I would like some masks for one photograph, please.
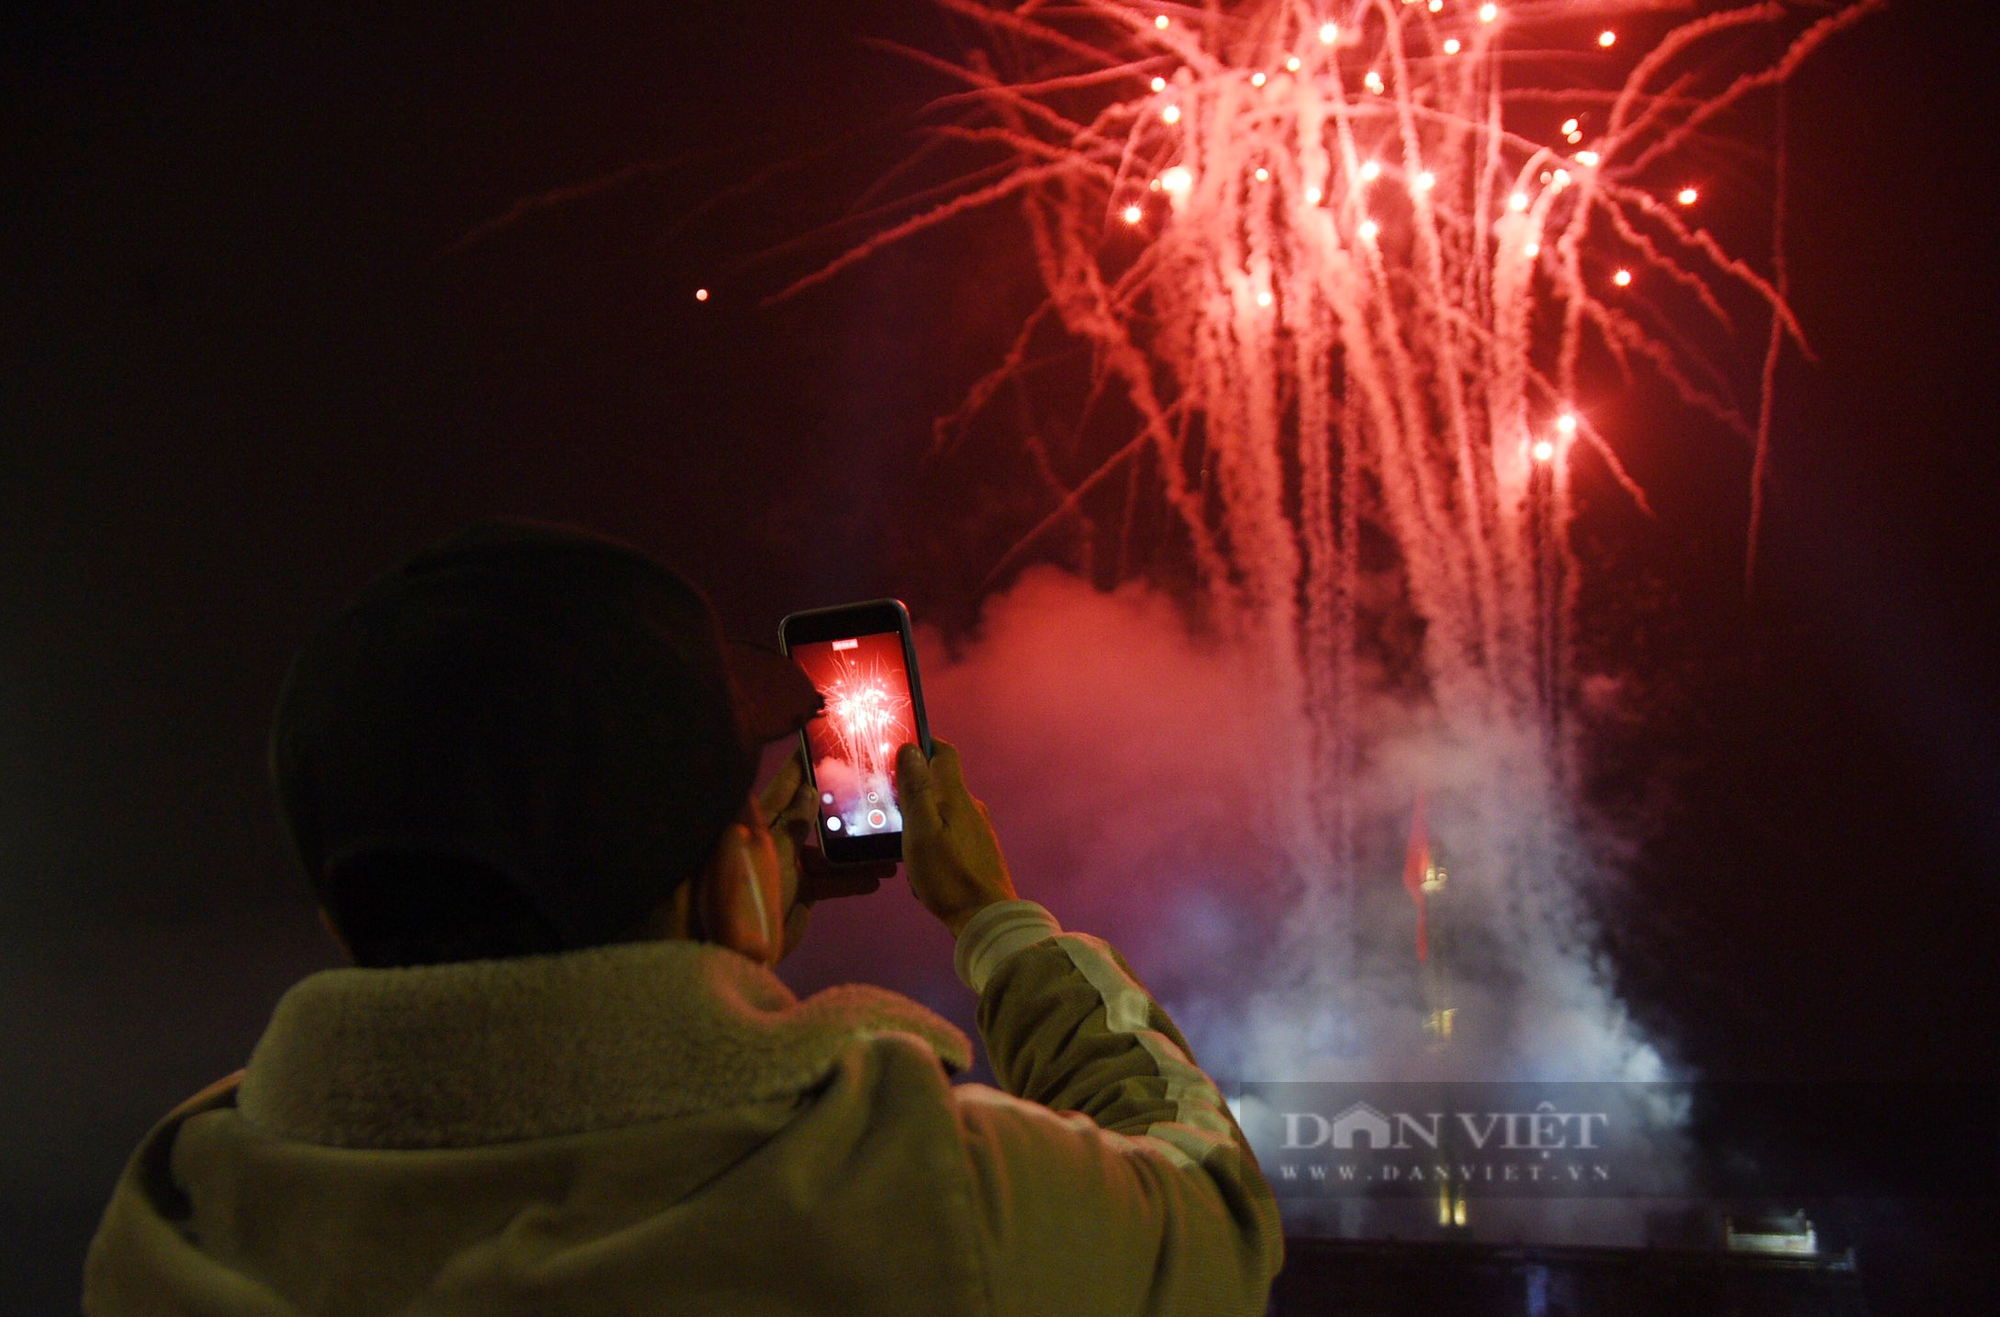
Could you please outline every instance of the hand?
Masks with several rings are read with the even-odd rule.
[[[821,899],[869,894],[896,871],[893,863],[833,867],[815,843],[818,800],[804,771],[802,753],[789,757],[760,795],[760,804],[772,834],[780,866],[781,888],[786,908],[781,959],[794,951],[803,938],[813,904]]]
[[[898,749],[895,780],[904,823],[904,856],[907,879],[914,895],[957,936],[980,908],[1017,897],[984,804],[972,797],[964,784],[959,751],[947,741],[934,740],[935,758],[926,762],[920,747],[910,743]]]

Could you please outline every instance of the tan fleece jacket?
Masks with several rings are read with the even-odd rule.
[[[734,952],[684,941],[631,944],[557,956],[398,970],[336,970],[310,976],[284,995],[246,1070],[189,1101],[147,1136],[117,1186],[85,1266],[85,1313],[271,1316],[299,1314],[1216,1314],[1260,1312],[1282,1254],[1275,1202],[1223,1101],[1157,1005],[1105,943],[1061,930],[1040,906],[1018,901],[982,910],[959,941],[957,967],[980,996],[979,1024],[1004,1091],[945,1080],[969,1058],[964,1035],[917,1003],[878,989],[845,986],[799,1001],[773,976]]]

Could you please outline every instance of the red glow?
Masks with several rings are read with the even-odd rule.
[[[823,818],[842,820],[838,830],[856,834],[885,830],[886,824],[873,822],[871,811],[884,809],[896,829],[901,825],[893,794],[893,757],[898,746],[917,740],[914,709],[899,633],[889,632],[842,640],[796,645],[792,655],[822,694],[826,710],[807,725],[815,781],[832,800],[822,804]]]
[[[1428,586],[1403,604],[1422,614],[1443,724],[1461,732],[1515,720],[1561,750],[1563,683],[1542,670],[1571,643],[1568,595],[1539,588],[1582,570],[1568,536],[1570,488],[1531,464],[1562,461],[1574,438],[1642,509],[1647,503],[1598,419],[1572,438],[1542,421],[1552,400],[1587,397],[1599,341],[1618,359],[1648,362],[1683,401],[1734,423],[1743,410],[1701,382],[1728,365],[1699,332],[1635,302],[1637,260],[1700,314],[1727,323],[1725,287],[1769,311],[1778,345],[1799,330],[1775,282],[1673,212],[1673,177],[1708,140],[1717,113],[1785,76],[1796,61],[1884,1],[1849,0],[1810,20],[1776,4],[1729,11],[1731,21],[1773,28],[1777,41],[1716,47],[1729,33],[1697,15],[1662,33],[1592,33],[1570,6],[1515,4],[1493,29],[1470,23],[1479,2],[1360,6],[1337,44],[1313,41],[1335,6],[1246,5],[1243,25],[1205,8],[1165,39],[1142,37],[1147,13],[1120,0],[1022,6],[1009,0],[950,0],[990,36],[964,70],[983,91],[967,114],[1012,156],[964,179],[959,194],[869,238],[787,289],[788,296],[966,210],[1023,198],[1036,208],[1039,266],[1051,306],[1074,337],[1125,362],[1113,387],[1144,435],[1084,480],[1144,453],[1203,594],[1230,626],[1261,637],[1258,680],[1281,692],[1306,744],[1289,794],[1304,802],[1343,800],[1376,734],[1349,722],[1325,674],[1351,670],[1373,616],[1335,606],[1364,531],[1388,534]],[[1328,891],[1359,876],[1326,867],[1325,856],[1356,853],[1348,816],[1301,805],[1283,844],[1299,872],[1327,873]],[[1153,176],[1169,205],[1148,208],[1144,229],[1105,243],[1103,228]],[[1079,120],[1068,94],[1084,66],[1128,95]],[[1583,87],[1542,57],[1596,38],[1604,50]],[[1001,381],[1028,373],[1016,352],[948,422],[962,432]],[[1335,481],[1355,457],[1382,491],[1379,507]],[[1079,485],[1007,557],[1076,516]],[[1447,38],[1481,50],[1478,69],[1442,56]],[[1189,426],[1199,423],[1203,480],[1189,481]],[[1554,520],[1512,516],[1531,490]],[[1169,59],[1172,99],[1144,87]],[[1432,491],[1464,491],[1461,517]],[[1317,493],[1293,498],[1287,471]],[[1133,260],[1142,239],[1157,259]]]

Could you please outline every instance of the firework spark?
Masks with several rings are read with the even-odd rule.
[[[825,689],[826,715],[834,732],[839,754],[866,778],[888,778],[900,728],[910,701],[892,694],[887,681],[880,673],[844,672]]]
[[[990,154],[958,193],[868,239],[794,287],[805,287],[908,235],[996,201],[1020,204],[1048,298],[1004,360],[939,432],[961,430],[1020,368],[1050,318],[1092,351],[1099,391],[1121,397],[1135,426],[1120,450],[1076,484],[1035,533],[1066,520],[1114,469],[1146,462],[1187,538],[1213,614],[1268,658],[1272,692],[1304,717],[1315,816],[1290,819],[1306,853],[1346,855],[1357,639],[1365,622],[1357,575],[1364,526],[1385,532],[1400,552],[1405,607],[1423,622],[1423,676],[1446,726],[1538,728],[1560,772],[1577,566],[1569,541],[1574,453],[1587,448],[1642,508],[1646,500],[1590,406],[1597,377],[1646,369],[1762,450],[1770,414],[1758,387],[1737,383],[1745,323],[1765,327],[1763,395],[1781,345],[1805,341],[1776,281],[1700,225],[1704,149],[1720,116],[1783,79],[1813,50],[1881,0],[1807,9],[1777,2],[1722,9],[1639,0],[1579,3],[1378,0],[1146,6],[1111,0],[1001,7],[976,0],[937,0],[983,34],[962,64],[911,53],[964,83],[938,136]]]

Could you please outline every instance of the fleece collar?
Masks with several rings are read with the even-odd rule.
[[[934,1050],[948,1070],[967,1067],[971,1048],[961,1031],[914,1001],[878,988],[843,985],[799,1001],[777,977],[735,952],[691,941],[620,944],[557,955],[397,969],[338,969],[311,975],[285,993],[245,1072],[237,1097],[238,1112],[251,1127],[282,1138],[355,1148],[467,1147],[598,1131],[800,1095],[825,1077],[849,1048],[885,1033],[912,1034]]]

